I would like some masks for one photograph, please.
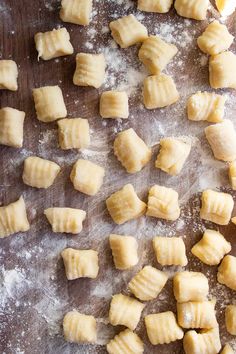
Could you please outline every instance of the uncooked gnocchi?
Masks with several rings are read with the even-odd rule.
[[[218,327],[207,330],[205,329],[201,330],[198,334],[195,330],[191,330],[185,333],[183,341],[183,346],[186,354],[218,354],[221,348],[221,345],[219,333],[219,329]]]
[[[90,18],[92,10],[92,0],[62,0],[61,3],[60,17],[62,21],[71,23],[85,26],[89,24],[90,22]]]
[[[176,138],[168,137],[170,138],[165,138],[160,140],[160,151],[158,155],[155,163],[155,167],[160,169],[169,174],[173,176],[178,175],[181,171],[185,162],[190,154],[191,148],[191,144],[180,139]]]
[[[17,91],[18,87],[17,81],[18,75],[18,70],[16,62],[12,60],[0,60],[0,90],[3,89],[5,89],[13,91]]]
[[[116,91],[107,91],[102,93],[100,100],[100,114],[102,118],[120,118],[127,119],[129,115],[129,111],[128,96],[126,92]]]
[[[225,316],[225,320],[227,331],[232,335],[236,335],[236,305],[229,305],[226,307]]]
[[[153,246],[158,263],[159,263],[163,266],[176,265],[182,266],[186,266],[188,262],[186,255],[186,250],[185,245],[181,237],[162,237],[158,236],[153,239]]]
[[[175,190],[157,185],[155,185],[149,190],[147,211],[146,215],[167,220],[174,221],[178,219],[180,215],[180,211],[178,198],[178,194]]]
[[[89,124],[87,119],[78,118],[74,118],[70,119],[66,118],[62,119],[57,122],[58,126],[59,145],[63,150],[74,149],[87,149],[90,144],[90,137]]]
[[[111,340],[109,342],[106,347],[107,350],[109,354],[123,354],[121,353],[130,354],[143,354],[144,350],[144,345],[142,341],[137,334],[128,329],[122,331]]]
[[[63,320],[63,331],[66,342],[67,341],[71,343],[95,343],[97,339],[97,335],[96,322],[95,317],[83,314],[82,314],[76,311],[69,311],[65,316]]]
[[[215,0],[215,2],[216,6],[222,17],[226,17],[232,14],[235,10],[236,6],[236,2],[233,0]]]
[[[121,163],[127,171],[129,173],[134,173],[138,172],[150,161],[151,157],[151,150],[145,143],[136,133],[131,127],[130,129],[120,132],[115,139],[114,144],[114,153],[117,158]]]
[[[130,14],[119,19],[111,22],[110,23],[109,25],[111,30],[111,33],[115,41],[119,44],[121,48],[126,48],[135,44],[139,42],[143,42],[148,36],[148,32],[145,26],[140,23],[136,18],[134,15]]]
[[[172,3],[173,5],[173,0],[138,0],[138,8],[140,11],[151,12],[162,13],[166,13],[170,10]]]
[[[86,212],[82,210],[78,209],[68,208],[63,208],[55,207],[53,208],[49,208],[44,211],[44,213],[52,227],[53,232],[66,233],[79,234],[82,230],[83,226],[82,224],[86,217]]]
[[[215,89],[222,88],[230,88],[235,89],[236,87],[236,55],[229,51],[225,51],[225,52],[218,54],[214,56],[210,57],[209,66],[209,79],[211,87]]]
[[[116,268],[120,270],[126,270],[131,268],[137,264],[139,260],[138,255],[138,244],[135,238],[131,236],[125,236],[113,234],[111,234],[109,238],[109,241],[112,252],[113,258],[114,263]]]
[[[0,109],[0,144],[14,147],[18,148],[22,147],[23,143],[23,129],[25,116],[25,112],[12,108],[8,107],[3,107],[5,108]]]
[[[165,285],[168,279],[168,276],[163,272],[153,267],[149,266],[145,266],[142,270],[137,273],[131,280],[128,285],[129,289],[135,296],[136,297],[142,301],[147,301],[155,299],[159,294]]]
[[[231,163],[229,167],[229,177],[231,185],[233,190],[236,190],[236,161],[235,161]]]
[[[197,20],[205,20],[206,18],[207,11],[209,4],[209,0],[176,0],[174,5],[177,12],[180,16]]]
[[[147,77],[144,81],[143,94],[144,105],[147,109],[151,109],[162,108],[171,105],[175,103],[179,100],[179,94],[176,88],[176,86],[172,78],[165,74],[158,74],[160,75],[155,75]]]
[[[226,344],[223,349],[221,353],[222,354],[235,354],[235,353],[232,348],[229,344]]]
[[[199,272],[183,271],[185,272],[180,272],[175,275],[173,279],[173,286],[174,294],[176,301],[180,303],[192,301],[206,301],[209,290],[208,280],[204,274]]]
[[[85,277],[94,279],[97,277],[99,269],[98,262],[98,252],[91,250],[78,250],[70,248],[65,248],[61,253],[63,260],[65,268],[66,276],[68,280],[72,280]]]
[[[236,291],[236,257],[235,257],[231,255],[226,255],[223,259],[218,269],[217,278],[218,282],[225,285],[231,289]]]

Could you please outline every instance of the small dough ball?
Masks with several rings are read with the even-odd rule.
[[[228,332],[232,335],[236,335],[236,305],[228,305],[226,308],[225,315],[226,327]]]
[[[17,81],[18,75],[18,70],[16,62],[12,60],[0,60],[0,90],[3,89],[5,89],[13,91],[17,91],[18,87]]]
[[[229,177],[231,185],[233,190],[236,190],[236,161],[235,161],[231,163],[229,167]]]
[[[0,109],[0,144],[17,148],[19,148],[23,146],[23,134],[24,128],[23,130],[25,116],[25,112],[12,108],[8,107],[3,107],[5,108]]]
[[[142,341],[138,336],[137,334],[128,329],[127,329],[117,334],[113,339],[109,341],[106,347],[107,350],[109,354],[119,354],[124,353],[124,347],[127,354],[143,354],[144,352],[144,345]]]
[[[172,3],[173,5],[173,0],[138,0],[138,8],[140,11],[151,12],[162,13],[166,13],[170,10]]]
[[[175,275],[173,279],[173,286],[174,294],[176,301],[182,303],[182,302],[197,301],[202,301],[206,300],[209,290],[208,280],[204,274],[199,272],[183,271],[185,272],[180,272]]]
[[[58,126],[59,144],[61,148],[61,149],[65,150],[72,149],[85,149],[89,147],[90,143],[90,137],[89,124],[87,119],[77,118],[70,119],[66,118],[62,119],[57,122]]]
[[[205,353],[212,354],[218,354],[221,348],[221,345],[219,333],[219,327],[215,327],[217,328],[208,329],[208,330],[205,329],[201,330],[198,334],[195,330],[191,330],[185,333],[183,342],[183,346],[185,351],[185,354],[207,354]]]
[[[235,257],[231,255],[226,255],[223,259],[218,269],[217,278],[218,282],[225,285],[231,289],[236,291],[236,257]]]
[[[109,238],[109,241],[112,252],[113,258],[114,263],[116,268],[120,270],[125,270],[129,269],[133,267],[137,264],[139,260],[138,255],[138,244],[135,238],[131,236],[125,236],[113,234],[111,234]]]
[[[225,52],[210,57],[209,66],[209,79],[211,87],[215,89],[224,88],[229,88],[236,89],[236,55],[229,51],[225,51]]]
[[[60,17],[62,21],[85,26],[89,25],[92,9],[92,0],[62,0],[61,3]]]
[[[94,317],[88,315],[82,314],[74,310],[75,311],[71,311],[66,314],[63,320],[63,328],[64,336],[66,341],[72,343],[95,343],[97,339],[96,321]]]
[[[100,114],[102,118],[120,118],[127,119],[129,115],[129,111],[128,96],[126,92],[112,91],[107,91],[102,93],[100,100]]]
[[[204,20],[206,19],[207,11],[209,4],[209,0],[176,0],[174,5],[177,12],[180,16],[197,20]]]

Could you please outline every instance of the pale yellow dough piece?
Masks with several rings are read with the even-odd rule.
[[[100,114],[102,118],[120,118],[127,119],[129,115],[129,109],[128,96],[126,92],[116,91],[106,91],[102,93],[100,100]]]
[[[62,21],[76,24],[85,26],[89,24],[92,10],[92,5],[93,1],[91,0],[62,0],[61,3],[60,17]]]
[[[54,182],[61,169],[59,165],[54,162],[40,158],[36,156],[32,156],[27,158],[26,158],[24,162],[24,168],[22,178],[24,183],[32,187],[41,188],[49,188]]]
[[[138,244],[135,238],[131,236],[125,236],[113,234],[112,233],[109,237],[109,241],[112,252],[113,258],[114,263],[116,268],[120,270],[126,270],[131,268],[137,264],[139,260],[138,255]]]
[[[148,36],[148,32],[145,26],[140,23],[136,18],[134,15],[130,14],[131,15],[125,16],[117,20],[110,22],[109,26],[111,30],[111,33],[115,41],[119,44],[121,48],[126,48],[140,42],[143,42]]]
[[[215,301],[205,301],[201,302],[195,302],[177,303],[177,312],[178,324],[183,328],[189,329],[192,328],[200,328],[209,329],[217,327],[218,325],[215,313]]]
[[[22,196],[15,202],[11,203],[6,206],[4,206],[0,207],[0,238],[3,238],[19,232],[24,232],[29,230],[30,226],[27,218],[25,202]]]
[[[8,107],[3,107],[5,108],[0,109],[0,144],[14,147],[19,148],[23,146],[23,129],[25,116],[25,112],[12,108]]]
[[[206,19],[207,11],[209,4],[209,0],[176,0],[174,5],[177,12],[180,16],[197,20],[204,20]]]
[[[122,325],[127,327],[131,330],[134,330],[137,326],[139,322],[141,315],[142,312],[145,306],[144,304],[133,298],[126,296],[122,294],[117,294],[112,297],[111,305],[110,303],[109,318],[109,322],[114,326],[118,325]]]
[[[235,354],[235,353],[232,348],[229,344],[226,344],[221,352],[221,354]]]
[[[37,117],[41,121],[46,123],[54,121],[60,118],[65,118],[67,114],[67,110],[64,101],[63,95],[61,90],[59,86],[44,86],[46,87],[37,88],[33,89],[33,95]]]
[[[191,252],[204,263],[211,266],[219,264],[225,255],[231,251],[231,243],[227,242],[223,235],[218,232],[219,231],[211,230],[206,230],[201,240],[192,247]]]
[[[52,227],[53,232],[68,233],[77,234],[81,232],[83,227],[83,225],[82,224],[86,217],[86,212],[80,209],[68,208],[62,208],[56,207],[52,208],[49,208],[43,211]]]
[[[169,277],[163,272],[153,267],[149,266],[145,266],[142,270],[137,273],[131,280],[128,285],[129,289],[139,300],[143,301],[147,301],[155,299],[159,294],[165,285]]]
[[[137,218],[141,216],[145,213],[146,209],[146,204],[139,199],[132,185],[127,183],[123,188],[116,192],[111,195],[106,201],[106,205],[109,213],[116,224],[122,224],[130,220]]]
[[[231,163],[229,167],[229,177],[231,185],[233,190],[236,190],[236,161],[235,161]]]
[[[66,276],[68,280],[72,280],[85,277],[94,279],[97,277],[99,269],[98,262],[98,252],[91,250],[78,250],[70,248],[65,248],[61,253],[63,260],[65,268]]]
[[[3,89],[5,89],[13,91],[17,91],[18,87],[17,81],[18,75],[18,70],[16,62],[12,60],[0,60],[0,90]]]
[[[178,193],[171,188],[167,188],[159,185],[155,185],[149,190],[148,201],[148,206],[146,215],[167,220],[174,221],[178,219],[180,215],[180,210],[179,206]]]
[[[229,88],[236,89],[236,55],[234,54],[230,51],[226,51],[224,52],[210,57],[209,64],[209,79],[211,87],[215,89],[224,88]]]
[[[225,319],[227,331],[232,335],[236,336],[236,305],[228,305],[226,308],[225,315]]]
[[[200,216],[202,219],[210,221],[220,225],[226,225],[230,222],[232,211],[234,206],[234,202],[232,197],[230,194],[218,192],[208,189],[203,192],[201,200],[202,200],[202,206],[200,212]]]
[[[170,311],[154,314],[147,315],[145,318],[145,324],[148,336],[149,339],[152,345],[165,344],[169,344],[169,343],[183,338],[184,334],[183,330],[179,327],[175,317],[174,313]]]
[[[95,343],[97,339],[97,335],[96,322],[95,317],[83,314],[82,314],[74,310],[75,311],[71,311],[66,314],[63,320],[63,329],[64,337],[67,342],[74,343]]]
[[[90,137],[89,124],[87,119],[78,118],[74,118],[70,119],[66,118],[62,119],[57,122],[58,126],[59,145],[63,150],[74,149],[85,149],[89,147],[90,143]]]
[[[214,123],[218,123],[222,121],[224,116],[224,110],[225,106],[226,98],[225,96],[209,92],[201,92],[199,91],[193,95],[188,99],[187,106],[188,119],[194,121],[206,121]]]
[[[186,250],[185,245],[181,237],[162,237],[158,236],[153,239],[153,246],[158,263],[159,263],[163,266],[177,265],[180,266],[186,266],[188,262],[186,255]]]
[[[158,168],[171,175],[174,176],[178,175],[181,171],[190,153],[191,149],[191,144],[183,141],[181,139],[169,137],[167,138],[161,139],[160,144],[160,151],[158,155],[155,163],[155,167]]]
[[[198,37],[197,42],[200,49],[205,53],[211,55],[216,55],[226,50],[230,47],[233,42],[234,38],[229,32],[226,26],[220,23],[219,21],[215,20],[207,26],[207,27],[200,37]]]
[[[215,0],[216,6],[221,15],[225,17],[230,15],[235,11],[236,5],[236,0]]]
[[[234,217],[230,220],[236,225],[236,217]]]
[[[223,259],[218,269],[217,278],[218,282],[225,285],[231,289],[236,291],[236,257],[235,257],[231,255],[226,255]]]
[[[57,29],[53,29],[52,31],[44,32],[45,33],[40,32],[34,35],[36,48],[38,52],[38,59],[41,58],[44,60],[48,60],[62,56],[73,54],[74,50],[70,41],[70,37],[69,33],[66,28],[61,28]]]
[[[159,75],[155,75],[147,77],[144,81],[143,94],[144,105],[147,109],[151,109],[162,108],[171,105],[175,103],[179,100],[179,94],[176,88],[176,86],[172,78],[164,73]]]
[[[104,55],[102,54],[79,53],[76,56],[76,69],[74,73],[73,79],[73,83],[78,86],[91,86],[95,88],[101,87],[104,81],[105,75],[106,64]]]
[[[173,0],[138,0],[138,8],[140,11],[151,12],[162,13],[166,13],[170,10],[172,3],[173,5]]]
[[[104,175],[105,177],[105,172],[104,168],[92,162],[87,160],[79,159],[74,165],[71,172],[70,177],[75,189],[81,192],[90,196],[92,196],[96,195],[99,191],[103,183]]]
[[[162,71],[173,58],[177,53],[178,49],[175,45],[167,43],[157,36],[149,36],[143,43],[139,51],[139,58],[141,62],[145,65],[152,75],[158,74]]]
[[[145,143],[136,133],[131,127],[130,129],[120,132],[115,139],[114,144],[114,153],[117,158],[121,163],[127,171],[129,173],[134,173],[138,172],[150,161],[151,157],[151,151]]]
[[[106,347],[107,350],[109,354],[143,354],[144,350],[144,345],[142,341],[137,334],[128,329],[127,329],[123,331],[122,331],[111,340],[109,342]]]
[[[173,286],[174,294],[176,301],[180,303],[185,302],[194,301],[206,301],[209,290],[208,280],[204,274],[199,272],[183,271],[185,272],[180,272],[175,275],[173,279]]]
[[[219,333],[219,328],[218,327],[211,329],[207,330],[203,329],[198,334],[195,330],[191,330],[185,333],[184,339],[183,342],[184,349],[186,354],[218,354],[221,348],[221,345]]]

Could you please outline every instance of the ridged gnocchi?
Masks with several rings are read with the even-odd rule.
[[[166,13],[170,10],[172,3],[173,5],[173,0],[138,0],[138,9],[141,11],[149,12]]]
[[[199,272],[183,271],[185,272],[180,272],[175,275],[173,279],[173,288],[174,294],[176,301],[180,303],[192,301],[206,301],[209,290],[208,280],[204,274]]]
[[[114,154],[124,167],[128,173],[134,173],[138,172],[150,161],[151,157],[151,150],[145,143],[136,133],[132,128],[126,130],[119,133],[115,139],[114,144]]]
[[[211,266],[219,264],[225,255],[231,251],[231,243],[227,242],[223,235],[217,231],[213,230],[206,230],[201,240],[192,247],[191,252],[204,263]]]
[[[219,267],[218,268],[217,278],[218,282],[224,285],[225,285],[231,289],[236,291],[236,257],[235,257],[231,255],[226,255],[223,259]]]
[[[0,109],[0,144],[18,148],[22,147],[23,143],[23,129],[25,116],[25,112],[12,108],[8,107],[5,107]]]
[[[71,23],[85,26],[89,24],[90,22],[90,18],[92,10],[92,0],[62,0],[61,3],[60,17],[62,21]]]
[[[221,15],[221,16],[225,17],[230,15],[235,11],[236,5],[235,1],[227,0],[215,0],[215,3],[217,8]]]
[[[180,16],[197,20],[205,20],[206,18],[207,11],[209,4],[209,0],[176,0],[174,5],[177,12]]]
[[[178,194],[175,190],[158,185],[154,185],[149,191],[148,200],[147,210],[146,215],[171,221],[174,221],[178,219],[180,215],[180,211],[178,198]]]
[[[236,334],[236,305],[229,305],[226,307],[225,316],[225,321],[227,330],[230,334],[235,336]]]
[[[141,315],[142,312],[145,306],[144,304],[133,298],[126,296],[122,294],[117,294],[112,297],[111,305],[110,303],[109,317],[109,321],[113,326],[122,325],[127,327],[131,330],[134,330],[137,326],[139,322]]]
[[[80,312],[73,310],[75,311],[71,311],[66,314],[63,320],[63,331],[65,340],[71,343],[95,343],[97,339],[97,335],[96,322],[95,318],[92,316],[87,315],[79,313]]]
[[[106,201],[106,205],[109,213],[113,220],[117,224],[122,224],[130,220],[137,218],[141,216],[145,213],[146,209],[146,204],[139,199],[135,191],[133,186],[130,184],[126,184],[123,188],[116,192],[111,195]]]
[[[147,301],[155,299],[159,294],[165,285],[169,277],[163,272],[153,267],[149,266],[145,266],[142,270],[137,273],[131,280],[128,285],[129,290],[139,299],[142,301]]]
[[[63,208],[56,207],[52,208],[49,208],[43,211],[52,227],[53,232],[66,233],[79,234],[82,230],[83,226],[82,224],[86,217],[86,212],[80,209],[68,208]]]
[[[219,333],[219,329],[218,327],[210,329],[206,330],[205,329],[201,330],[198,334],[195,330],[191,330],[185,333],[183,341],[183,346],[186,354],[218,354],[221,348],[221,345]]]
[[[135,238],[131,236],[127,236],[112,234],[109,236],[109,240],[111,251],[112,249],[113,260],[116,268],[120,270],[126,270],[131,268],[137,264],[139,260],[138,255],[138,244]]]
[[[109,354],[122,354],[120,353],[129,354],[142,354],[144,351],[144,345],[142,341],[137,334],[128,329],[122,331],[111,340],[109,342],[106,347],[107,350]]]
[[[160,169],[165,172],[173,176],[178,175],[181,171],[190,153],[191,149],[191,144],[180,139],[170,137],[168,138],[161,139],[160,144],[160,150],[155,163],[155,167]]]
[[[209,64],[209,79],[211,87],[215,89],[224,88],[230,88],[235,89],[236,87],[236,55],[229,51],[225,51],[225,52],[210,57]]]
[[[85,149],[89,147],[90,143],[90,135],[89,124],[87,119],[78,118],[74,118],[70,119],[66,118],[62,119],[57,122],[58,126],[58,130],[59,144],[61,148],[61,149],[65,150],[72,149]]]
[[[202,201],[202,205],[200,211],[200,216],[202,219],[210,221],[220,225],[226,225],[230,222],[232,211],[234,206],[234,202],[232,196],[227,193],[217,192],[210,189],[203,191],[201,199]]]
[[[229,344],[226,344],[223,349],[221,353],[222,354],[235,354],[232,348]]]
[[[171,105],[175,103],[179,100],[179,94],[177,90],[176,86],[172,78],[165,74],[158,74],[160,75],[155,75],[147,77],[144,81],[143,91],[143,95],[144,105],[147,109],[151,109],[162,108]]]
[[[163,266],[176,265],[182,266],[186,266],[188,262],[186,255],[186,250],[185,245],[181,237],[162,237],[158,236],[153,239],[153,246],[158,263],[159,263]]]
[[[231,163],[229,167],[229,177],[231,185],[233,190],[236,190],[236,161],[235,161]]]
[[[3,89],[5,89],[13,91],[17,91],[18,87],[17,79],[18,77],[18,70],[16,62],[12,60],[0,60],[0,90]]]
[[[102,118],[120,118],[127,119],[129,115],[129,109],[128,96],[126,92],[116,91],[106,91],[102,93],[100,100],[100,114]]]

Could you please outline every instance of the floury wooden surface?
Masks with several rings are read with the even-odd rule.
[[[59,18],[59,1],[0,0],[0,20],[1,32],[0,51],[2,60],[10,58],[17,62],[19,70],[19,88],[18,92],[0,91],[0,107],[9,106],[26,112],[23,150],[0,146],[0,203],[4,205],[16,200],[22,193],[26,201],[31,228],[28,233],[19,234],[0,240],[0,257],[1,266],[0,351],[9,354],[17,353],[34,354],[105,353],[105,343],[123,328],[114,328],[106,323],[111,295],[122,291],[127,294],[127,284],[134,274],[145,265],[150,264],[162,269],[155,260],[150,240],[156,235],[184,236],[189,260],[187,269],[201,271],[209,278],[211,295],[217,298],[217,317],[220,322],[222,344],[228,341],[235,345],[235,339],[226,333],[224,322],[224,307],[235,299],[235,293],[216,283],[216,267],[206,267],[190,254],[190,247],[200,239],[204,227],[218,229],[218,226],[199,220],[200,191],[206,188],[218,188],[222,186],[235,197],[229,185],[226,164],[214,160],[204,136],[205,123],[195,123],[187,120],[185,110],[187,96],[199,90],[209,90],[207,59],[196,46],[196,39],[210,20],[219,16],[212,6],[208,14],[208,21],[199,22],[186,20],[177,16],[173,9],[168,15],[147,14],[136,11],[136,1],[94,1],[93,19],[90,26],[84,27],[62,23]],[[148,28],[150,34],[157,33],[178,46],[179,53],[168,67],[168,72],[173,76],[182,97],[177,104],[162,110],[146,111],[141,104],[141,83],[146,74],[137,57],[138,48],[134,47],[124,50],[115,47],[107,28],[109,21],[133,12]],[[149,187],[156,183],[175,188],[179,193],[182,210],[180,220],[171,223],[144,217],[117,227],[111,220],[106,210],[104,201],[110,194],[129,182],[133,183],[139,195],[146,201]],[[32,88],[46,85],[58,85],[62,88],[69,116],[88,118],[91,128],[91,146],[85,152],[63,151],[58,148],[56,123],[48,124],[40,123],[36,118],[31,92]],[[113,156],[112,143],[118,131],[132,127],[153,149],[153,159],[139,174],[128,175]],[[171,177],[153,167],[160,138],[171,135],[188,137],[193,143],[191,154],[181,174],[176,177]],[[61,326],[64,314],[74,308],[98,318],[99,335],[99,346],[81,346],[64,343]],[[72,80],[75,64],[75,54],[80,51],[89,52],[104,51],[108,65],[106,82],[100,90],[73,86]],[[60,253],[67,246],[85,249],[90,247],[99,251],[100,271],[97,280],[83,279],[67,282]],[[69,30],[75,51],[74,55],[49,61],[38,61],[33,39],[34,33],[47,31],[62,25]],[[87,197],[74,190],[69,179],[69,174],[73,164],[80,157],[89,159],[106,167],[106,178],[101,192],[95,197]],[[24,159],[32,154],[55,161],[63,168],[53,187],[47,190],[37,190],[24,185],[21,178]],[[88,214],[82,233],[77,236],[53,234],[42,211],[51,206],[77,207],[86,210]],[[132,271],[122,272],[115,271],[108,243],[108,235],[112,233],[135,235],[139,243],[140,262]],[[98,96],[104,89],[126,89],[130,95],[130,119],[123,121],[103,121],[98,114]],[[146,305],[144,314],[176,309],[170,279],[158,299]],[[181,341],[161,346],[151,346],[148,341],[142,317],[137,332],[145,342],[145,353],[171,353],[178,354],[183,352]],[[228,97],[226,116],[236,124],[235,111],[235,97],[232,91],[224,90]],[[233,245],[232,255],[236,255],[235,237],[236,229],[232,224],[219,229]],[[232,34],[236,35],[234,15],[224,21]],[[165,267],[171,277],[177,269],[173,267]]]

